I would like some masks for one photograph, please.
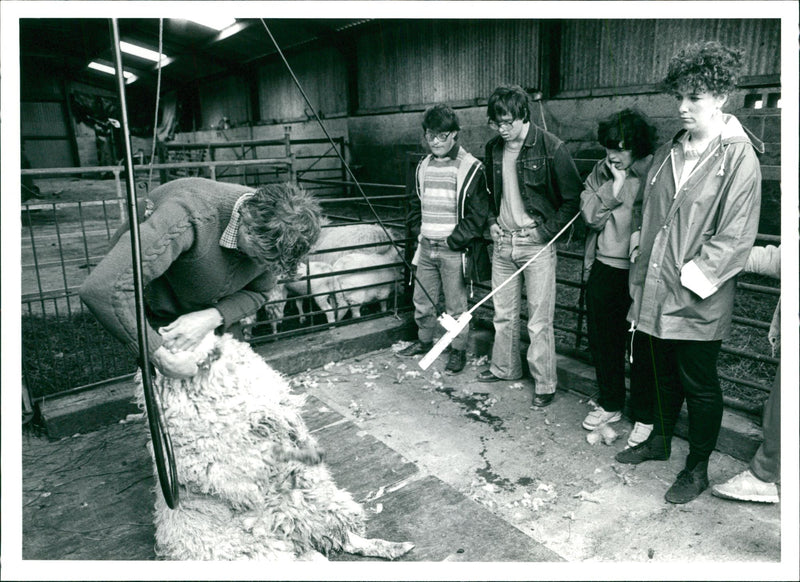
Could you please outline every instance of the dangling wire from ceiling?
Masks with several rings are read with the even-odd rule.
[[[307,95],[280,47],[263,18],[260,19],[278,54],[320,127],[332,146],[351,180],[364,200],[380,226],[391,240],[392,237],[352,171],[341,152],[336,148],[335,143]],[[437,317],[442,313],[437,302],[432,297],[418,279],[414,270],[398,249],[398,255],[405,266],[409,271],[416,283],[421,289],[435,310]],[[393,241],[393,247],[397,248]]]
[[[163,39],[163,19],[159,18],[159,33],[158,52],[159,56],[157,66],[157,80],[155,100],[155,107],[153,129],[153,136],[147,185],[147,191],[149,192],[152,186],[153,168],[156,153],[157,145],[159,111],[160,99],[161,75],[162,71]]]
[[[118,22],[116,18],[111,18],[111,26],[115,63],[118,95],[120,100],[121,125],[123,136],[128,218],[130,228],[135,306],[136,310],[140,368],[148,420],[157,472],[163,495],[168,506],[173,510],[179,503],[179,486],[171,441],[158,397],[153,387],[154,367],[149,358],[146,329],[147,325],[145,310],[141,244],[139,228],[133,164],[130,139],[130,128],[128,118]]]

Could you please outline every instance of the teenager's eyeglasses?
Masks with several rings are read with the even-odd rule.
[[[496,131],[501,129],[508,130],[512,127],[514,120],[508,121],[496,122],[493,120],[488,120],[488,126],[492,129]]]
[[[424,135],[425,139],[429,142],[433,142],[435,140],[442,142],[446,141],[453,132],[452,131],[446,132],[434,133],[429,131],[425,131]]]

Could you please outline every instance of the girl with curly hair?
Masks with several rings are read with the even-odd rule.
[[[630,284],[632,303],[627,318],[641,344],[634,344],[632,357],[651,361],[656,389],[656,409],[653,432],[645,442],[616,454],[617,461],[632,464],[669,458],[674,427],[685,399],[687,405],[689,452],[684,468],[664,496],[669,503],[686,503],[696,498],[708,487],[707,464],[720,432],[723,407],[717,364],[721,341],[730,334],[736,275],[743,270],[757,233],[760,209],[761,175],[756,150],[763,151],[763,143],[748,134],[735,117],[722,111],[735,87],[742,65],[742,52],[715,42],[687,46],[671,60],[662,88],[675,96],[682,129],[656,152],[644,186],[640,231],[634,235]]]

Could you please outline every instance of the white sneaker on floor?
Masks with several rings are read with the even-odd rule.
[[[622,416],[621,411],[609,412],[599,406],[598,406],[586,416],[582,424],[583,428],[590,431],[606,424],[619,421]]]
[[[725,482],[712,486],[712,494],[718,497],[734,500],[767,503],[778,503],[779,499],[778,490],[776,484],[763,481],[759,479],[748,469],[737,475]]]
[[[646,424],[639,422],[635,422],[634,426],[629,435],[627,442],[627,447],[633,447],[647,440],[653,429],[653,424]]]

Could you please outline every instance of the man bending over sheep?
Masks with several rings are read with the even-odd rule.
[[[250,187],[197,178],[186,178],[169,182],[152,191],[150,197],[154,203],[152,213],[140,226],[145,305],[148,324],[147,335],[151,361],[163,375],[187,379],[198,371],[193,350],[208,333],[218,328],[226,329],[246,316],[255,313],[267,300],[267,294],[281,275],[295,273],[298,263],[308,252],[320,234],[320,209],[313,197],[293,184],[271,184],[254,191]],[[126,231],[79,289],[80,297],[106,329],[138,355],[138,346],[130,235]]]
[[[413,234],[418,234],[419,242],[415,263],[417,267],[417,284],[414,290],[415,319],[419,328],[417,341],[398,353],[402,356],[413,356],[431,350],[437,325],[436,307],[431,303],[439,298],[440,289],[444,295],[446,312],[456,318],[468,309],[468,283],[491,278],[488,254],[483,238],[489,210],[489,198],[483,164],[458,144],[459,122],[455,113],[448,105],[438,104],[428,109],[424,115],[422,125],[424,136],[431,153],[419,163],[416,173],[416,195],[411,196],[408,224]],[[445,373],[452,374],[462,371],[466,362],[466,348],[469,330],[465,329],[453,340]]]

